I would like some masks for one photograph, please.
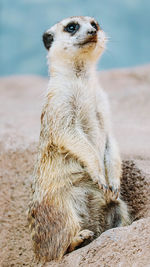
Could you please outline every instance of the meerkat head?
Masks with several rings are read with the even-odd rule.
[[[48,51],[48,59],[53,62],[53,59],[65,62],[72,62],[78,59],[85,61],[87,60],[95,62],[99,58],[105,47],[106,39],[105,34],[102,29],[94,18],[90,17],[70,17],[63,20],[57,24],[52,27],[43,34],[43,41],[45,46]]]

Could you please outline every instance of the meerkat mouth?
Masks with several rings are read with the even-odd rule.
[[[87,44],[96,43],[97,43],[97,36],[93,36],[80,43],[77,45],[83,46]]]

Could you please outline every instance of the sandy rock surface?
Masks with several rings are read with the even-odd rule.
[[[150,65],[141,67],[130,69],[102,72],[99,76],[101,83],[107,92],[111,103],[112,117],[115,132],[120,148],[123,160],[122,197],[128,204],[134,223],[127,227],[112,229],[104,233],[90,244],[65,256],[60,263],[52,262],[44,266],[79,267],[77,266],[124,267],[149,267],[150,265]],[[18,76],[14,77],[0,78],[0,120],[1,124],[0,131],[0,238],[0,266],[4,267],[13,266],[37,266],[34,260],[29,233],[27,225],[26,215],[30,194],[31,175],[33,170],[37,149],[37,145],[40,128],[40,115],[43,98],[47,85],[47,79],[33,76]]]

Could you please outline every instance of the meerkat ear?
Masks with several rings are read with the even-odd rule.
[[[46,49],[49,50],[49,48],[50,48],[52,44],[54,39],[53,34],[46,32],[43,34],[43,42]]]

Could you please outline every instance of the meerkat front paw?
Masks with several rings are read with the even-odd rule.
[[[99,189],[102,190],[103,190],[104,193],[106,193],[106,191],[108,188],[107,184],[106,183],[105,178],[102,176],[96,176],[92,179],[95,184],[98,184]]]
[[[110,201],[110,200],[114,201],[118,199],[119,197],[120,191],[120,187],[116,187],[112,185],[108,185],[106,189],[105,194],[106,199]]]

